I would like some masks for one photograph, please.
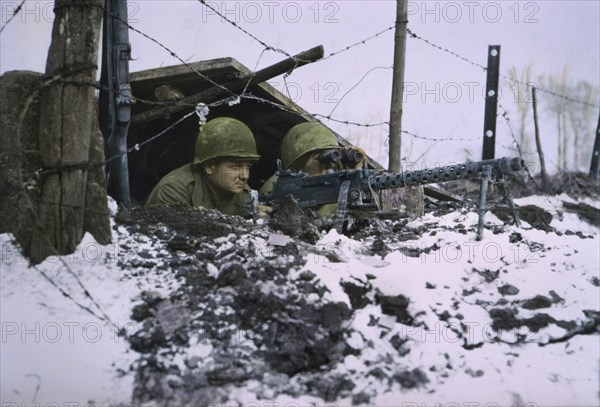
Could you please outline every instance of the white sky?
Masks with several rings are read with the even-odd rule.
[[[415,1],[409,2],[409,28],[417,34],[478,64],[487,65],[487,45],[501,45],[501,73],[506,75],[513,65],[521,72],[530,65],[535,83],[540,75],[560,74],[567,65],[570,79],[575,83],[584,80],[596,86],[600,83],[600,1]],[[485,71],[416,39],[408,38],[407,43],[403,129],[428,138],[478,139],[474,141],[451,140],[438,142],[425,141],[403,136],[403,158],[432,164],[480,157],[484,107]],[[267,44],[294,54],[320,44],[324,46],[326,55],[369,37],[393,25],[396,1],[214,1],[209,3]],[[287,78],[290,94],[295,101],[312,113],[329,114],[341,99],[333,115],[337,119],[363,123],[388,121],[392,76],[393,39],[393,29],[364,44],[326,60],[300,68]],[[253,70],[257,64],[259,69],[285,58],[281,53],[267,52],[259,59],[263,46],[194,0],[145,0],[129,2],[129,19],[132,26],[161,42],[185,60],[193,61],[232,56]],[[26,1],[22,12],[7,25],[0,38],[0,73],[19,68],[43,72],[52,27],[53,1]],[[387,161],[387,153],[383,142],[387,136],[387,126],[368,128],[351,126],[325,121],[337,132],[364,147],[384,165]],[[169,53],[135,32],[130,32],[133,54],[130,71],[180,64]],[[500,102],[510,113],[511,125],[516,133],[518,125],[514,85],[500,78]],[[541,131],[550,161],[555,155],[554,120],[542,115]],[[498,117],[497,157],[507,153],[512,140],[504,119]],[[0,0],[1,21],[3,25],[21,0]],[[270,81],[276,88],[285,92],[282,76]],[[540,93],[540,110],[551,96]],[[344,97],[370,69],[366,78]]]

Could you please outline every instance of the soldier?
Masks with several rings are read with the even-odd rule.
[[[285,134],[281,146],[281,159],[284,169],[291,169],[295,171],[303,171],[312,176],[324,175],[328,169],[346,169],[361,168],[364,164],[366,155],[362,149],[355,147],[340,147],[334,134],[327,128],[318,122],[306,122],[294,126]],[[334,213],[337,205],[333,204],[323,206],[316,211],[322,216],[326,216]],[[260,189],[260,193],[266,193],[271,191],[277,178],[274,174]],[[342,152],[354,152],[355,161],[349,163],[344,161]]]
[[[210,209],[217,209],[225,214],[240,215],[244,216],[250,214],[252,199],[251,191],[247,184],[250,168],[260,157],[257,152],[254,137],[250,129],[241,121],[227,117],[220,117],[211,120],[201,127],[196,141],[194,162],[185,165],[165,175],[154,188],[146,202],[145,207],[176,205],[195,207],[200,206]],[[270,212],[270,207],[258,205],[259,215],[264,216]]]

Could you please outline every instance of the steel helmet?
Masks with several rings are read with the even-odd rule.
[[[316,122],[306,122],[294,126],[284,136],[281,147],[281,158],[284,168],[288,168],[298,159],[307,153],[325,149],[339,148],[337,139],[333,132],[321,124]]]
[[[194,164],[200,164],[214,158],[223,157],[242,158],[247,159],[258,160],[260,157],[257,152],[255,140],[251,130],[242,122],[236,119],[228,117],[219,117],[209,121],[201,127],[196,142],[195,151]]]

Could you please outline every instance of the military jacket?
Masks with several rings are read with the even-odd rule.
[[[216,196],[207,180],[205,175],[199,170],[194,168],[192,164],[188,164],[174,170],[163,177],[153,189],[144,206],[148,207],[176,205],[194,207],[200,206],[209,209],[216,209],[226,214],[245,216],[249,214],[249,202],[251,202],[251,189],[246,185],[244,192],[219,200]]]

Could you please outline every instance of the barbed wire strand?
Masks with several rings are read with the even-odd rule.
[[[517,139],[515,135],[510,122],[510,118],[507,110],[503,106],[502,104],[498,103],[498,106],[502,111],[501,117],[502,116],[504,120],[515,145],[517,149],[518,154],[521,159],[524,160],[523,153],[520,144]],[[541,190],[537,182],[533,177],[527,166],[524,166],[529,179],[533,182],[537,190]]]
[[[295,58],[290,54],[284,50],[274,47],[261,40],[246,30],[241,26],[237,23],[231,20],[225,16],[204,0],[196,0],[200,3],[217,14],[219,16],[233,26],[244,33],[251,38],[263,46],[266,50],[273,51],[283,54],[290,58]]]
[[[47,246],[52,249],[52,250],[68,273],[72,275],[76,282],[83,292],[84,296],[88,298],[101,314],[100,316],[98,315],[89,308],[80,303],[76,300],[40,269],[36,268],[37,271],[43,276],[67,298],[71,299],[75,304],[95,317],[113,326],[118,328],[117,326],[102,308],[82,282],[78,275],[75,273],[49,240],[47,236],[42,233],[40,233]],[[38,218],[38,214],[31,206],[27,206],[33,220],[40,231],[46,230],[45,229]],[[23,186],[17,193],[24,193],[30,202],[31,200],[26,187]]]
[[[407,30],[409,37],[420,40],[433,47],[449,54],[467,63],[487,71],[487,67],[479,63],[477,63],[447,48],[438,45],[418,35],[408,28]],[[579,100],[573,98],[544,88],[536,87],[540,91],[566,100],[571,102],[598,108],[600,108],[600,105]],[[520,81],[499,72],[499,76],[511,82],[519,84],[521,86],[529,86]]]
[[[366,44],[366,42],[367,42],[374,39],[387,32],[388,31],[395,29],[395,26],[391,26],[365,39],[345,47],[337,51],[331,53],[324,57],[319,60],[319,62],[326,60],[341,53],[348,51],[353,48],[357,46]]]
[[[25,0],[22,0],[22,1],[17,7],[10,18],[5,22],[0,29],[0,35],[2,32],[6,27],[16,16],[19,13],[23,6],[25,2]]]
[[[96,318],[102,321],[105,321],[104,317],[97,314],[90,308],[82,304],[78,301],[74,299],[71,295],[58,285],[53,279],[49,277],[46,273],[36,266],[32,267],[41,275],[54,287],[66,298],[72,301],[76,305],[83,310],[87,312]]]
[[[415,138],[424,140],[429,141],[441,142],[442,141],[476,141],[481,140],[481,137],[465,138],[455,138],[451,137],[447,138],[437,138],[422,136],[416,134],[409,131],[403,130],[401,130],[401,133],[406,134],[410,136]]]
[[[267,51],[267,48],[263,48],[263,49],[259,55],[253,69],[252,74],[249,75],[248,80],[246,84],[240,93],[240,95],[245,93],[250,85],[258,69],[259,64],[262,58]],[[239,99],[239,94],[238,97]]]
[[[221,89],[232,96],[237,96],[236,94],[227,88],[211,79],[207,76],[203,74],[199,71],[189,64],[173,51],[161,42],[138,29],[129,24],[127,21],[119,16],[112,13],[108,13],[111,17],[116,19],[125,24],[128,28],[161,47],[166,51],[173,57],[179,61],[185,66],[196,74],[200,77],[208,82],[214,86]]]

